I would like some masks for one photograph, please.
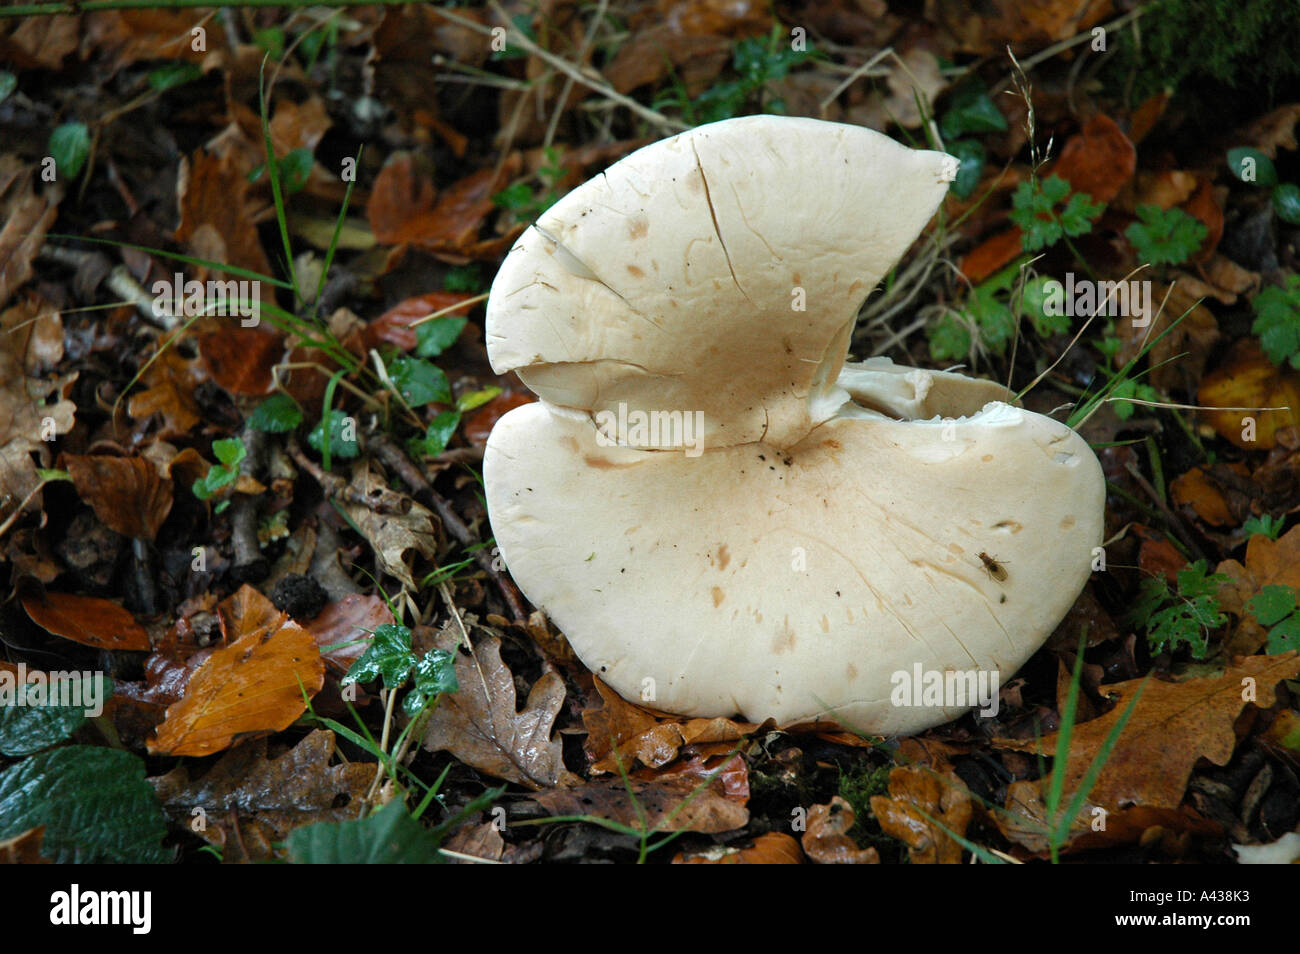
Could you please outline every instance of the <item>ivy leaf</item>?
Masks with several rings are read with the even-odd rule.
[[[331,456],[346,459],[356,458],[359,452],[358,442],[355,437],[355,423],[339,409],[331,409],[327,423],[324,419],[316,425],[308,435],[308,443],[319,452],[324,452],[327,429],[328,425],[329,443]]]
[[[439,850],[440,839],[409,815],[400,798],[395,798],[378,811],[363,819],[338,823],[323,822],[299,827],[290,832],[286,841],[292,861],[301,864],[433,864],[446,862]]]
[[[421,406],[432,402],[451,403],[452,397],[449,384],[444,373],[431,363],[417,358],[399,357],[388,368],[389,376],[404,399],[413,406]]]
[[[55,160],[56,174],[70,178],[75,178],[83,168],[90,154],[90,135],[87,125],[78,121],[60,125],[53,130],[48,140],[48,153]]]
[[[467,323],[467,318],[450,316],[424,322],[416,326],[417,342],[416,353],[421,357],[428,358],[438,356],[457,340]]]
[[[411,632],[409,628],[396,624],[385,624],[375,628],[370,644],[363,655],[355,662],[341,681],[341,686],[359,682],[370,682],[377,678],[382,678],[384,687],[390,690],[398,688],[405,682],[415,661],[411,646]]]
[[[1295,225],[1300,225],[1300,187],[1294,183],[1284,183],[1275,187],[1272,196],[1274,208],[1278,216],[1288,223]]]
[[[1124,233],[1141,258],[1152,264],[1180,264],[1197,251],[1208,232],[1206,226],[1192,216],[1177,208],[1164,209],[1152,204],[1138,205],[1137,214],[1141,221],[1132,223]]]
[[[198,79],[202,76],[202,71],[196,64],[187,62],[177,62],[164,65],[154,70],[149,74],[148,79],[151,86],[155,91],[162,92],[180,86]]]
[[[1255,297],[1252,303],[1256,316],[1250,331],[1259,337],[1263,350],[1270,360],[1279,365],[1289,361],[1292,367],[1300,368],[1300,276],[1294,275],[1289,276],[1284,287],[1271,286],[1260,291]]]
[[[969,198],[977,189],[986,161],[986,151],[980,143],[974,140],[959,140],[950,144],[947,148],[949,153],[959,159],[959,166],[953,182],[950,187],[956,197],[963,200]]]
[[[983,133],[1004,131],[1008,128],[1005,118],[990,97],[987,91],[979,83],[965,83],[953,92],[948,110],[941,121],[940,127],[944,140],[954,140],[967,133],[979,134]]]
[[[280,393],[271,396],[257,407],[249,419],[249,425],[256,430],[271,433],[283,433],[293,431],[302,423],[303,412],[294,400],[287,395]]]
[[[435,649],[428,652],[416,663],[414,685],[403,701],[404,708],[408,715],[415,716],[427,705],[429,700],[443,693],[453,693],[459,690],[458,680],[454,669],[455,655],[450,651]]]
[[[456,411],[445,411],[436,416],[428,426],[425,437],[419,444],[419,452],[434,457],[441,454],[459,426],[461,417],[460,413]]]
[[[1260,150],[1249,147],[1238,147],[1228,151],[1227,158],[1230,170],[1236,178],[1249,184],[1271,187],[1277,184],[1277,174],[1272,160]]]

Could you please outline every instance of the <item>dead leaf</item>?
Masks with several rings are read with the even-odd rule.
[[[188,438],[192,429],[202,421],[202,412],[193,396],[194,389],[204,380],[205,376],[197,361],[187,360],[177,353],[176,347],[167,348],[152,362],[141,378],[146,388],[129,399],[128,410],[132,417],[140,421],[158,412],[164,421],[158,435],[162,438]]]
[[[1198,404],[1209,407],[1239,407],[1243,408],[1284,407],[1289,410],[1274,411],[1236,410],[1199,412],[1200,416],[1222,437],[1243,450],[1269,450],[1275,446],[1275,434],[1279,429],[1300,425],[1300,375],[1288,368],[1275,366],[1263,353],[1257,342],[1252,339],[1240,339],[1233,345],[1223,363],[1202,379],[1197,394]]]
[[[199,349],[204,363],[216,383],[233,395],[261,396],[269,393],[273,383],[272,368],[284,358],[285,344],[282,336],[257,328],[225,324],[217,330],[199,336]]]
[[[111,530],[128,537],[154,540],[171,509],[173,501],[171,481],[161,476],[153,463],[141,458],[66,455],[63,461],[82,500],[91,506],[99,520]]]
[[[553,789],[530,797],[553,816],[586,815],[613,821],[638,829],[642,823],[636,809],[637,804],[645,815],[645,826],[653,832],[689,831],[711,834],[734,830],[749,823],[749,811],[742,802],[726,797],[719,779],[700,789],[700,779],[678,774],[670,774],[649,780],[631,777],[626,782],[620,777],[602,779],[576,787]]]
[[[551,738],[553,724],[565,698],[564,680],[554,671],[545,672],[534,685],[522,711],[516,711],[516,693],[513,675],[500,658],[500,640],[494,637],[477,640],[474,653],[460,652],[454,664],[460,688],[456,693],[442,697],[428,724],[423,742],[428,751],[446,750],[469,765],[496,777],[535,789],[572,784],[579,780],[564,767],[562,741]]]
[[[1170,492],[1173,503],[1179,507],[1189,509],[1202,521],[1214,527],[1238,526],[1241,522],[1233,512],[1221,487],[1208,476],[1200,466],[1192,468],[1174,480],[1170,485]]]
[[[369,634],[379,626],[396,622],[384,599],[376,595],[349,594],[340,600],[330,603],[313,619],[301,625],[314,637],[327,664],[338,674],[345,674],[354,662],[366,651]],[[328,647],[338,647],[327,652]]]
[[[248,205],[249,182],[237,167],[234,156],[219,158],[201,149],[182,160],[177,186],[180,221],[175,234],[177,240],[187,245],[194,256],[210,261],[239,266],[264,275],[270,275],[270,267]]]
[[[680,853],[673,859],[672,864],[802,864],[806,861],[798,842],[790,835],[777,832],[769,832],[754,839],[751,845],[743,848],[720,846],[693,853]]]
[[[1094,806],[1112,814],[1134,806],[1175,810],[1180,805],[1193,767],[1200,758],[1226,766],[1236,745],[1235,721],[1246,704],[1247,689],[1254,692],[1253,703],[1264,709],[1274,705],[1274,688],[1280,681],[1300,675],[1300,654],[1294,653],[1248,657],[1216,678],[1196,678],[1174,683],[1150,679],[1126,681],[1101,687],[1114,701],[1113,707],[1102,716],[1074,727],[1066,766],[1053,769],[1065,772],[1063,804],[1069,803],[1113,727],[1127,709],[1137,691],[1146,683],[1139,701],[1088,796],[1088,805],[1079,818],[1090,822]],[[1058,736],[1054,732],[1038,741],[994,738],[994,746],[1052,757]],[[1016,811],[1009,800],[1008,811]]]
[[[179,824],[192,828],[208,842],[222,849],[224,862],[260,862],[283,856],[271,847],[299,826],[321,822],[341,822],[357,819],[366,790],[375,777],[376,765],[366,762],[333,763],[337,741],[331,731],[315,729],[284,754],[268,759],[266,739],[252,740],[232,748],[199,778],[193,778],[183,763],[164,775],[149,779],[168,814]],[[196,809],[204,814],[205,826],[194,829]]]
[[[174,755],[206,755],[228,748],[238,737],[279,731],[289,726],[306,708],[306,700],[320,691],[324,682],[324,666],[314,637],[292,621],[278,625],[257,599],[251,597],[252,588],[246,585],[224,605],[230,613],[221,617],[231,644],[212,653],[189,678],[183,698],[168,708],[165,720],[148,746],[150,751]]]
[[[1244,145],[1249,145],[1259,149],[1272,159],[1276,159],[1279,149],[1293,151],[1298,148],[1295,132],[1296,125],[1300,120],[1300,102],[1281,106],[1253,121],[1233,137],[1232,142]]]
[[[878,851],[873,846],[861,850],[848,834],[857,817],[848,801],[837,795],[827,804],[814,805],[807,816],[807,828],[802,837],[803,848],[812,862],[819,864],[880,864]]]
[[[25,595],[22,600],[24,608],[32,620],[51,633],[97,649],[137,651],[148,651],[151,647],[148,634],[131,613],[118,604],[101,598],[63,593],[48,592],[41,595]]]
[[[20,69],[34,69],[57,70],[68,55],[77,49],[80,39],[82,20],[80,16],[37,16],[24,18],[7,37],[0,30],[0,60]]]
[[[366,349],[379,347],[383,344],[391,344],[405,351],[413,350],[418,342],[416,329],[409,327],[411,323],[474,297],[464,293],[436,291],[406,299],[366,325],[364,336]],[[448,316],[465,314],[467,308],[448,312]]]
[[[941,73],[938,61],[934,54],[918,46],[902,54],[901,63],[895,62],[885,82],[890,92],[884,103],[884,108],[893,121],[905,128],[912,129],[921,125],[923,118],[921,111],[922,105],[931,110],[935,99],[948,85]]]
[[[465,824],[443,843],[443,849],[487,861],[501,861],[505,850],[505,843],[496,821],[490,821],[477,824]],[[449,859],[451,863],[470,864],[475,862],[455,857]]]
[[[1072,191],[1087,193],[1096,202],[1111,202],[1134,174],[1136,167],[1136,148],[1115,122],[1103,114],[1097,113],[1087,121],[1080,132],[1069,137],[1052,172],[1070,183]]]
[[[436,198],[432,168],[421,163],[420,157],[413,153],[398,150],[389,156],[376,178],[366,210],[370,227],[377,241],[386,244],[398,244],[411,241],[420,236],[421,229],[431,227],[427,220],[433,209]]]
[[[354,464],[350,484],[352,496],[338,502],[371,546],[382,569],[403,582],[413,591],[418,589],[412,574],[412,564],[415,556],[431,559],[437,554],[438,544],[435,515],[422,505],[389,488],[385,480],[372,470],[368,458]],[[382,512],[354,501],[358,499],[378,499],[383,494],[400,499],[400,505],[383,509],[395,512]]]
[[[1244,564],[1231,559],[1220,562],[1214,571],[1229,576],[1229,582],[1221,585],[1216,594],[1222,609],[1237,620],[1225,647],[1229,652],[1245,653],[1258,651],[1267,641],[1268,628],[1260,624],[1246,604],[1266,585],[1277,585],[1292,588],[1300,588],[1300,527],[1294,527],[1275,542],[1263,534],[1253,534],[1248,542]]]
[[[40,855],[45,827],[41,825],[5,840],[0,840],[0,864],[51,864],[54,862]]]
[[[940,772],[923,766],[900,766],[890,771],[889,796],[872,796],[871,802],[872,811],[886,833],[904,842],[908,847],[912,864],[960,864],[964,848],[952,835],[964,836],[972,814],[972,803],[966,787],[950,768]]]

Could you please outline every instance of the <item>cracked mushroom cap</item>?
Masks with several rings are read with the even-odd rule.
[[[848,337],[861,298],[914,238],[942,197],[941,163],[863,130],[806,120],[759,117],[705,126],[635,153],[568,197],[539,224],[554,237],[526,232],[493,284],[488,317],[488,351],[498,372],[513,368],[544,398],[500,418],[485,447],[484,478],[492,531],[513,577],[531,601],[552,616],[584,663],[622,695],[689,716],[728,716],[790,723],[827,716],[868,733],[910,733],[954,718],[973,705],[896,706],[893,691],[898,673],[985,670],[1008,676],[1033,653],[1067,611],[1088,577],[1093,548],[1101,543],[1104,487],[1099,464],[1083,439],[1056,421],[1013,406],[1004,387],[957,374],[902,368],[883,358],[845,366]],[[748,185],[794,163],[773,137],[786,126],[794,139],[815,138],[823,148],[800,151],[801,176],[767,181],[769,208],[747,202]],[[660,238],[634,258],[643,276],[626,285],[614,277],[636,246],[627,224],[632,207],[654,234],[677,235],[676,247]],[[688,299],[676,286],[712,248],[719,254],[714,280],[695,281]],[[662,414],[663,433],[633,433],[622,428],[639,411]],[[708,180],[708,194],[652,178],[652,168]],[[806,282],[808,312],[787,310],[794,275]],[[867,152],[851,157],[857,176],[837,179],[845,145]],[[847,226],[847,208],[867,206],[877,211]],[[733,234],[729,214],[743,212],[750,225]],[[608,422],[621,401],[619,433],[613,443]],[[840,311],[813,302],[830,288]],[[680,342],[682,352],[671,358],[664,334]],[[720,190],[736,197],[721,215]],[[653,155],[669,147],[674,166]],[[901,206],[906,227],[888,219]],[[831,184],[850,196],[836,203]]]
[[[846,396],[834,387],[859,306],[931,219],[956,171],[956,161],[944,153],[911,150],[867,128],[800,118],[753,116],[706,125],[637,150],[556,202],[515,244],[494,280],[488,306],[486,336],[492,365],[499,374],[515,370],[528,387],[550,403],[586,410],[679,408],[703,411],[708,446],[766,440],[779,446],[793,445],[834,412]]]

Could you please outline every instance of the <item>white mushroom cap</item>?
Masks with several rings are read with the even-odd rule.
[[[583,661],[619,693],[688,716],[740,715],[789,723],[828,715],[862,731],[910,733],[955,717],[971,705],[898,706],[891,699],[897,673],[986,670],[1009,676],[1039,647],[1082,589],[1102,533],[1104,484],[1097,460],[1081,437],[1057,421],[1011,406],[1004,387],[954,374],[899,367],[885,358],[843,366],[852,320],[863,297],[918,233],[942,197],[944,164],[936,154],[912,152],[868,130],[804,120],[756,117],[710,125],[642,149],[568,196],[539,223],[558,243],[531,229],[521,238],[493,284],[488,311],[488,352],[498,372],[514,368],[544,400],[512,411],[496,423],[484,455],[484,479],[492,529],[512,575],[529,599],[553,617]],[[691,445],[691,432],[640,436],[633,446],[610,446],[610,420],[634,421],[639,410],[702,427],[707,441]],[[807,292],[807,313],[788,310],[796,276]]]
[[[642,148],[561,199],[525,232],[503,263],[491,289],[487,329],[488,353],[497,372],[516,371],[527,386],[549,402],[585,410],[679,408],[704,411],[707,445],[729,445],[764,439],[781,447],[795,443],[843,402],[845,394],[832,392],[858,309],[869,292],[906,250],[939,206],[956,171],[955,160],[943,153],[911,150],[867,128],[766,114],[710,124]],[[795,311],[801,289],[806,311]]]

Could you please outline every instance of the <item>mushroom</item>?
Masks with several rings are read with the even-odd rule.
[[[1067,426],[1016,406],[1005,387],[958,374],[900,367],[885,357],[845,364],[854,320],[867,294],[914,240],[943,199],[956,162],[942,153],[910,150],[869,129],[805,119],[757,116],[710,124],[642,148],[561,199],[511,249],[490,290],[486,339],[494,370],[515,372],[542,400],[510,411],[495,424],[484,453],[484,480],[490,520],[502,556],[523,593],[558,624],[583,662],[623,696],[688,716],[729,716],[789,723],[824,717],[877,734],[909,733],[949,720],[977,703],[898,704],[897,679],[918,672],[1011,674],[1038,648],[1081,591],[1102,534],[1104,487],[1100,466],[1086,443]]]

